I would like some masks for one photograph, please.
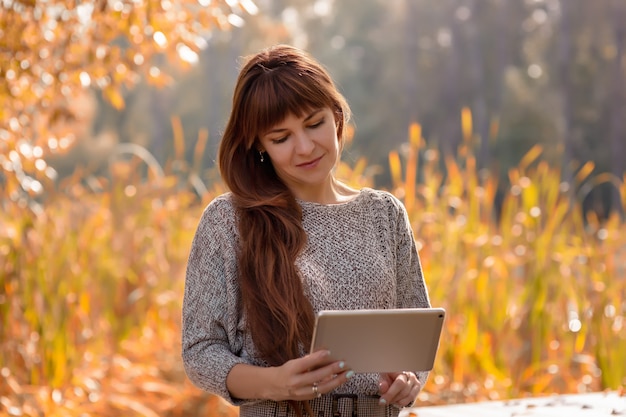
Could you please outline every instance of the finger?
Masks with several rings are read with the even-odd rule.
[[[342,373],[346,373],[352,369],[346,365],[344,361],[338,361],[329,364],[327,368],[320,368],[315,370],[317,376],[317,371],[321,375],[323,375],[318,382],[327,382],[335,378]]]
[[[317,352],[306,357],[288,361],[287,365],[290,369],[290,373],[294,376],[290,380],[290,398],[297,400],[308,400],[324,394],[331,391],[345,382],[355,374],[349,369],[343,361],[338,361],[327,363],[329,356]],[[306,366],[312,364],[324,364],[319,367],[313,367],[302,370]]]
[[[399,374],[400,373],[382,373],[380,374],[379,375],[379,394],[383,395],[384,394],[386,393],[395,379]]]
[[[326,350],[321,350],[300,358],[289,360],[282,366],[284,378],[281,378],[284,382],[287,394],[287,399],[301,400],[310,399],[313,394],[313,384],[318,382],[324,377],[324,373],[314,373],[315,369],[319,369],[330,361],[330,353]]]
[[[307,373],[306,376],[307,381],[311,383],[317,382],[318,384],[327,382],[336,379],[337,377],[350,371],[350,369],[344,361],[337,361],[312,370]]]
[[[390,385],[386,380],[383,380],[379,382],[379,394],[382,395],[386,394],[388,392]]]
[[[421,383],[415,374],[411,372],[405,372],[405,374],[407,381],[408,394],[406,396],[402,397],[405,391],[398,395],[397,399],[391,401],[399,407],[404,407],[412,404],[415,400],[419,392],[421,387]]]
[[[318,387],[317,391],[319,396],[326,394],[332,391],[349,380],[355,375],[354,371],[350,370],[344,370],[337,373],[334,373],[328,377],[318,383]]]
[[[396,374],[392,374],[392,376],[395,375],[395,379],[386,392],[382,392],[380,403],[383,404],[397,404],[404,402],[402,406],[410,401],[405,401],[410,395],[412,388],[412,384],[408,381],[410,381],[410,376],[401,372]]]
[[[330,359],[330,352],[327,350],[320,350],[300,358],[293,360],[294,364],[294,371],[298,373],[304,373],[312,369],[314,369],[327,364]]]

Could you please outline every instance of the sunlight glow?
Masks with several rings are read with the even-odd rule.
[[[283,10],[281,14],[283,22],[288,26],[297,25],[298,23],[298,13],[296,9],[292,7],[288,7]]]
[[[548,16],[544,9],[537,8],[539,9],[535,9],[532,13],[532,19],[538,24],[542,24],[546,22]]]
[[[535,206],[530,209],[529,213],[531,217],[536,218],[540,216],[541,214],[541,210],[539,207]]]
[[[113,10],[117,12],[121,12],[123,10],[124,6],[123,2],[121,1],[117,1],[113,3]]]
[[[90,23],[91,19],[94,9],[93,3],[86,2],[82,3],[76,7],[76,12],[79,20],[81,24],[86,25]]]
[[[101,45],[97,47],[95,52],[97,60],[98,59],[102,59],[106,56],[108,51],[106,46]]]
[[[177,52],[180,58],[184,61],[193,64],[197,63],[199,59],[198,54],[186,45],[179,42],[176,47]]]
[[[58,149],[58,141],[56,138],[52,137],[48,139],[48,148],[54,151]]]
[[[467,21],[471,16],[471,10],[466,6],[462,6],[458,8],[457,8],[455,12],[455,16],[458,20],[463,21]]]
[[[155,78],[160,76],[161,72],[159,68],[158,67],[152,66],[149,70],[149,74],[151,77],[155,77]]]
[[[201,49],[205,49],[208,45],[207,40],[204,38],[200,36],[198,36],[194,38],[194,43],[197,47]]]
[[[18,146],[19,151],[24,157],[29,159],[33,157],[33,149],[31,145],[29,143],[25,142],[21,142]]]
[[[442,28],[438,31],[437,36],[437,40],[438,44],[442,47],[447,47],[451,46],[452,42],[452,36],[450,30],[447,28]]]
[[[43,37],[45,41],[51,42],[54,40],[55,36],[54,32],[52,30],[48,29],[47,29],[43,31]]]
[[[45,169],[45,173],[46,177],[52,180],[56,180],[58,176],[58,175],[57,171],[53,168],[49,166]]]
[[[167,39],[164,33],[158,31],[154,33],[153,38],[155,42],[158,46],[162,48],[166,46],[167,44]]]
[[[569,330],[572,332],[576,333],[580,331],[582,327],[582,325],[579,319],[574,319],[569,321]]]
[[[245,21],[239,16],[235,14],[232,13],[228,15],[228,21],[231,25],[239,28],[244,26],[245,25]]]
[[[33,193],[37,194],[41,194],[43,192],[43,188],[42,184],[38,181],[37,180],[33,180],[30,185],[30,189]]]
[[[543,73],[542,67],[537,64],[531,64],[528,68],[527,73],[528,71],[528,74],[531,78],[536,79],[540,78]]]
[[[144,62],[144,58],[142,54],[138,53],[133,56],[133,62],[137,65],[142,65]]]
[[[131,197],[135,196],[137,192],[137,188],[133,185],[127,185],[124,189],[124,193],[127,197]]]
[[[608,304],[610,305],[605,306],[604,313],[606,317],[610,318],[615,317],[616,313],[617,310],[616,310],[615,306]]]
[[[251,0],[240,0],[240,4],[243,9],[249,14],[253,16],[257,14],[259,10],[255,3]]]
[[[321,16],[326,16],[330,14],[332,8],[329,0],[318,0],[314,3],[313,7],[313,11],[316,15]]]
[[[68,136],[64,136],[66,137],[62,137],[59,142],[59,147],[62,149],[66,149],[70,146],[73,141],[73,138]]]
[[[91,78],[87,72],[81,72],[79,76],[79,78],[80,82],[83,87],[87,87],[90,86],[91,82]]]

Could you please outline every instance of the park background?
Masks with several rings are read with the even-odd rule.
[[[373,186],[389,190],[403,200],[411,218],[433,304],[449,310],[438,357],[418,404],[443,404],[564,393],[622,390],[626,382],[626,227],[623,220],[626,203],[626,2],[619,0],[197,0],[77,1],[1,0],[0,13],[0,416],[147,416],[236,415],[236,409],[195,388],[186,380],[180,358],[180,314],[186,257],[202,208],[224,189],[213,164],[241,57],[278,42],[306,48],[327,67],[353,108],[354,116],[338,175],[355,186]]]

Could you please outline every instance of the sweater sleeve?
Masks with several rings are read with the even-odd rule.
[[[419,255],[407,212],[402,203],[398,201],[397,226],[396,232],[397,246],[397,308],[427,308],[431,306],[427,289],[423,275]],[[429,375],[429,372],[415,372],[423,388]]]
[[[236,271],[235,234],[232,228],[234,213],[229,203],[224,200],[214,201],[205,210],[201,218],[193,240],[187,265],[182,312],[182,358],[187,376],[195,385],[204,390],[220,396],[233,404],[238,405],[242,402],[231,397],[226,385],[226,377],[234,365],[247,362],[241,355],[243,347],[243,338],[237,328],[240,319]]]

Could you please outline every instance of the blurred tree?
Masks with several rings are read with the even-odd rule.
[[[563,122],[561,132],[560,139],[563,145],[563,159],[562,168],[564,180],[570,183],[574,181],[571,166],[573,156],[571,131],[572,121],[572,98],[573,88],[572,77],[562,76],[557,78],[558,87],[561,93],[562,113],[562,118]],[[572,48],[571,42],[572,38],[571,32],[572,28],[571,26],[572,12],[577,6],[572,7],[571,3],[561,5],[561,16],[559,28],[558,52],[557,57],[556,68],[559,74],[568,74],[568,68],[571,64]]]
[[[69,2],[58,0],[5,0],[0,3],[0,124],[0,185],[10,200],[23,205],[33,196],[43,192],[42,182],[56,175],[46,162],[47,156],[66,152],[73,147],[77,139],[75,120],[83,109],[72,104],[78,100],[89,100],[89,88],[100,91],[104,99],[116,109],[123,109],[125,93],[142,80],[158,87],[171,81],[155,57],[161,56],[170,66],[176,64],[182,69],[198,61],[198,52],[206,45],[206,34],[213,29],[225,29],[241,18],[237,15],[257,10],[251,0],[219,0],[143,1],[101,0],[90,2]]]
[[[405,146],[409,122],[418,121],[429,144],[455,157],[461,138],[460,109],[470,108],[474,133],[471,141],[481,167],[498,174],[506,187],[507,173],[535,143],[544,146],[543,158],[562,167],[565,181],[573,182],[578,168],[588,160],[594,161],[597,173],[609,171],[619,178],[625,169],[622,162],[624,129],[620,107],[624,74],[622,0],[539,0],[516,2],[501,0],[368,0],[257,0],[254,7],[244,0],[237,7],[213,2],[201,10],[212,17],[208,25],[234,26],[232,31],[206,31],[194,16],[174,35],[168,33],[162,50],[163,36],[137,29],[138,24],[120,23],[119,37],[97,38],[95,45],[72,73],[65,62],[52,65],[51,51],[63,44],[58,36],[46,40],[43,19],[35,20],[40,26],[37,60],[48,63],[49,74],[80,86],[81,81],[101,90],[96,97],[99,108],[91,134],[95,137],[88,149],[103,149],[116,141],[135,141],[149,148],[161,162],[171,158],[172,117],[180,118],[184,130],[186,159],[192,159],[201,130],[209,132],[205,166],[210,166],[228,113],[240,57],[280,41],[306,48],[326,66],[353,107],[357,136],[345,155],[350,161],[364,155],[372,164],[386,165],[388,151]],[[5,98],[9,87],[52,109],[72,97],[71,93],[41,96],[49,76],[39,71],[32,84],[27,77],[33,70],[19,53],[4,83]],[[4,117],[5,126],[0,132],[0,147],[18,149],[16,131],[24,138],[53,138],[57,149],[72,142],[59,133],[45,136],[23,130],[20,117]],[[8,9],[34,10],[38,3],[3,2],[2,28],[10,22]],[[186,4],[157,3],[141,12],[165,14]],[[107,2],[105,8],[122,22],[138,12],[110,11],[124,3]],[[161,62],[145,58],[141,48],[156,50]],[[90,32],[76,45],[62,48],[85,51]],[[1,45],[12,44],[7,29],[2,29]],[[172,75],[168,90],[154,87],[165,83],[164,73]],[[132,58],[138,49],[144,59],[140,69]],[[606,203],[607,190],[590,196]],[[190,36],[180,34],[192,31],[199,36],[185,48]],[[376,185],[388,186],[388,176],[380,175]],[[122,112],[115,109],[122,97],[128,103]],[[134,36],[148,40],[139,46],[131,44]],[[89,27],[96,25],[98,13],[92,11]],[[132,79],[140,83],[132,92],[124,83],[133,84]],[[17,116],[26,105],[19,104],[12,111]],[[82,62],[96,62],[95,69],[84,66]],[[61,120],[64,111],[49,112]],[[73,12],[64,16],[71,26]],[[113,65],[117,53],[122,66]],[[35,152],[51,153],[47,146]],[[55,61],[61,62],[60,53],[54,52]]]
[[[611,168],[610,172],[618,179],[625,177],[626,167],[625,159],[626,155],[626,123],[624,119],[626,111],[626,6],[623,1],[612,0],[609,8],[612,19],[615,42],[615,57],[612,64],[610,81],[611,85],[610,104],[609,146],[611,157],[610,162]],[[623,216],[625,207],[621,207],[621,198],[618,190],[612,185],[611,190],[611,205],[614,210],[620,212]]]
[[[594,162],[596,173],[611,172],[618,178],[622,178],[625,168],[622,162],[624,136],[626,132],[626,126],[620,121],[623,117],[623,86],[626,73],[620,51],[620,28],[623,24],[621,14],[622,2],[609,0],[590,2],[581,0],[547,2],[544,6],[555,28],[554,33],[550,34],[544,52],[546,66],[543,77],[547,78],[546,88],[555,92],[559,98],[558,112],[548,109],[547,114],[554,114],[553,125],[559,130],[556,136],[564,180],[572,184],[572,190],[576,191],[575,172],[588,161]],[[601,217],[605,217],[613,204],[613,209],[619,209],[620,201],[614,194],[614,185],[604,184],[590,188],[584,184],[579,197],[585,199],[585,208],[595,210]]]

